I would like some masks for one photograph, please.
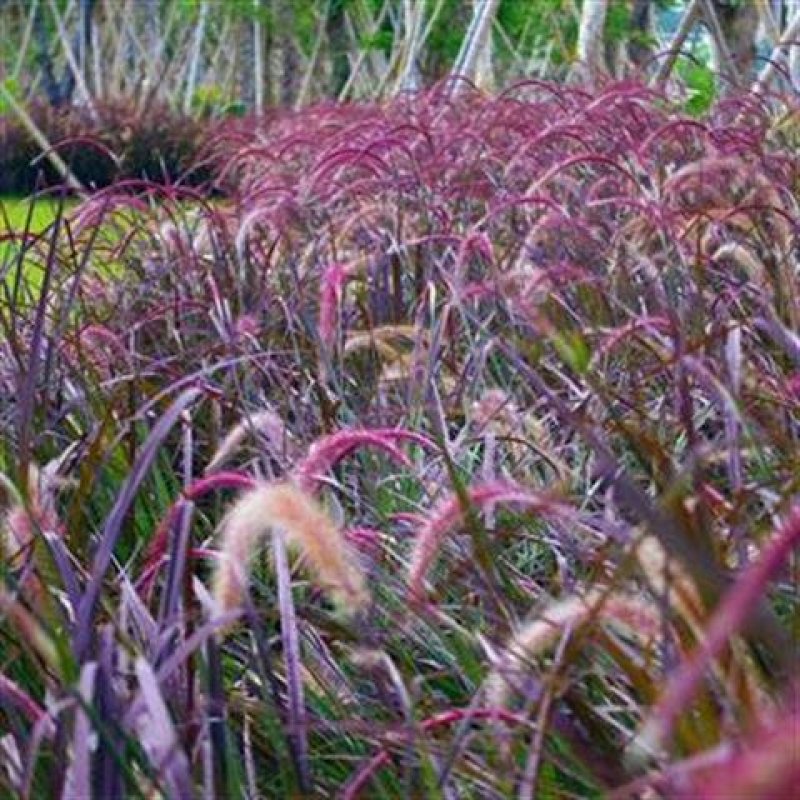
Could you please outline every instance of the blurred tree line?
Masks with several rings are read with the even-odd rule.
[[[324,98],[348,99],[385,96],[438,81],[456,72],[488,90],[522,77],[593,80],[637,74],[658,82],[677,75],[699,94],[753,83],[774,54],[779,63],[770,78],[800,83],[797,37],[800,0],[0,0],[0,112],[34,99],[55,107],[78,105],[92,111],[93,106],[122,100],[140,109],[162,102],[177,111],[202,115],[260,112],[271,106],[298,106]]]
[[[448,85],[455,92],[471,84],[490,91],[524,78],[578,81],[590,85],[634,75],[658,87],[678,86],[687,111],[702,115],[717,95],[738,87],[800,89],[800,0],[0,0],[0,193],[26,194],[37,186],[66,183],[77,191],[127,178],[202,182],[208,176],[195,166],[202,149],[205,119],[264,112],[271,108],[296,108],[320,100],[380,99],[460,76]]]

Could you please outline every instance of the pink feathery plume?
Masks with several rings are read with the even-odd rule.
[[[409,469],[410,463],[407,457],[395,443],[399,440],[411,441],[428,448],[433,448],[433,443],[423,435],[402,429],[348,429],[318,439],[310,448],[306,457],[295,467],[294,477],[299,486],[307,491],[312,491],[324,476],[334,465],[357,449],[367,446],[374,447],[385,452],[396,462]]]
[[[417,535],[408,575],[409,592],[412,599],[418,601],[423,598],[425,577],[439,550],[445,536],[463,520],[467,511],[458,495],[454,493],[445,498],[428,516]],[[551,496],[533,491],[513,483],[502,481],[497,481],[472,487],[467,492],[469,505],[482,508],[500,503],[515,505],[542,513],[564,513],[567,509]]]
[[[462,709],[456,708],[439,713],[423,721],[420,726],[421,730],[426,733],[442,727],[446,727],[465,721],[501,721],[511,725],[527,725],[530,721],[523,715],[514,713],[506,709],[500,708],[484,708]],[[340,794],[341,800],[355,800],[360,797],[375,774],[391,762],[391,754],[389,750],[384,748],[359,768],[355,774],[347,781]]]
[[[326,347],[331,348],[335,344],[337,321],[345,284],[352,275],[353,266],[335,263],[328,266],[323,272],[320,283],[319,322],[318,328],[321,341]]]
[[[239,472],[228,471],[215,473],[197,480],[184,490],[181,498],[174,502],[158,526],[146,554],[142,574],[139,580],[139,587],[146,595],[150,592],[161,564],[166,555],[169,544],[169,534],[186,502],[194,502],[213,491],[224,489],[235,489],[244,490],[251,489],[258,483],[254,478]]]

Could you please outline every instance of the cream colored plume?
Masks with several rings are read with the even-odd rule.
[[[506,705],[516,679],[528,672],[530,661],[555,645],[567,629],[577,630],[595,618],[599,624],[609,624],[624,628],[643,640],[654,639],[661,631],[661,619],[657,609],[642,599],[616,594],[609,595],[600,590],[593,590],[585,597],[574,596],[555,602],[541,614],[520,629],[513,637],[486,680],[486,703],[488,707],[499,708]]]
[[[278,414],[270,410],[264,410],[249,415],[245,417],[229,431],[217,449],[205,470],[206,474],[213,473],[226,463],[239,448],[249,434],[255,433],[264,435],[268,441],[269,445],[276,453],[280,453],[285,439],[288,435],[284,422]]]
[[[330,591],[335,600],[349,610],[358,610],[368,602],[369,597],[362,572],[341,531],[316,501],[308,494],[293,484],[284,482],[259,485],[244,494],[235,504],[223,522],[220,558],[213,582],[213,597],[221,614],[241,606],[248,580],[251,560],[261,539],[271,532],[285,536],[288,544],[295,547],[304,555],[322,586]]]
[[[402,353],[390,343],[398,339],[413,342],[421,335],[417,327],[410,325],[386,325],[362,331],[349,331],[344,346],[344,353],[347,355],[366,348],[373,348],[383,357],[391,361],[399,357]]]
[[[635,546],[636,557],[652,592],[657,597],[668,598],[671,608],[681,615],[692,631],[693,635],[700,640],[703,635],[702,631],[703,621],[706,615],[701,597],[691,577],[676,558],[671,558],[655,536],[645,534]]]

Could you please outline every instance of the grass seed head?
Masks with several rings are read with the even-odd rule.
[[[445,498],[428,516],[418,532],[412,553],[408,576],[409,593],[412,600],[419,601],[423,599],[425,578],[436,557],[446,536],[458,525],[462,522],[467,511],[458,495],[454,493]],[[472,487],[467,491],[469,505],[479,508],[489,507],[501,503],[514,505],[540,512],[564,512],[564,508],[553,498],[507,481],[494,481]]]
[[[244,494],[233,507],[223,523],[221,554],[213,585],[213,596],[222,614],[240,606],[245,593],[252,557],[260,541],[269,533],[279,532],[305,556],[320,582],[332,595],[337,602],[354,611],[364,608],[369,598],[363,574],[342,533],[316,501],[307,493],[291,483],[262,484]]]
[[[220,444],[206,468],[206,474],[214,472],[224,465],[239,448],[249,433],[263,434],[269,442],[270,447],[279,453],[287,433],[285,424],[278,414],[270,410],[265,410],[247,416],[231,429]]]
[[[526,674],[530,661],[551,648],[568,629],[574,630],[580,628],[593,619],[600,623],[623,628],[633,633],[643,641],[654,640],[661,631],[660,616],[657,610],[642,599],[618,594],[605,595],[601,590],[594,589],[585,597],[569,597],[556,602],[516,632],[496,666],[487,678],[486,687],[487,706],[499,708],[507,705],[514,677]]]

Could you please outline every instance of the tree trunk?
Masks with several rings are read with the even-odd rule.
[[[418,64],[419,46],[424,25],[425,3],[415,4],[413,0],[404,0],[403,29],[404,41],[403,45],[404,53],[401,72],[398,84],[400,90],[412,91],[421,88],[421,75]]]
[[[664,56],[661,60],[657,71],[653,79],[653,84],[662,85],[668,79],[685,41],[702,14],[701,0],[691,0],[683,13],[677,29]]]
[[[608,6],[608,0],[584,0],[581,13],[578,44],[578,58],[581,68],[590,82],[595,83],[600,76],[608,71],[604,59],[603,33]]]
[[[712,0],[711,4],[718,20],[724,42],[729,54],[734,73],[730,76],[734,85],[748,85],[751,81],[756,55],[756,32],[759,21],[758,3],[754,2],[735,0]],[[721,46],[713,37],[715,65],[720,72],[724,72],[726,59]]]
[[[331,97],[338,97],[349,81],[351,72],[350,67],[347,29],[346,25],[345,0],[331,0],[329,11],[326,22],[326,32],[329,44],[331,64]]]
[[[295,44],[292,37],[294,27],[293,0],[272,0],[272,15],[273,25],[270,33],[271,47],[269,59],[271,88],[273,105],[278,106],[291,107],[296,93],[299,66]]]
[[[77,37],[78,45],[77,49],[78,53],[78,62],[83,80],[87,82],[89,59],[91,48],[92,36],[93,13],[95,4],[95,0],[80,0],[79,9],[79,32]]]
[[[453,69],[453,75],[464,77],[471,81],[475,81],[478,76],[478,70],[484,51],[491,39],[491,29],[495,14],[499,5],[499,0],[475,0],[473,17]]]
[[[74,88],[74,82],[71,87],[65,83],[69,76],[65,74],[65,80],[60,82],[56,76],[45,21],[44,12],[41,4],[36,7],[34,19],[34,32],[37,44],[37,58],[42,74],[42,83],[49,104],[55,108],[69,102],[70,96]]]
[[[203,0],[199,12],[199,16],[192,45],[183,106],[184,113],[188,114],[190,113],[196,89],[200,65],[202,45],[205,33],[205,29],[209,8],[209,0]]]
[[[790,80],[794,88],[800,88],[800,69],[798,65],[799,58],[797,53],[800,49],[800,45],[796,43],[800,38],[800,6],[796,0],[794,4],[787,9],[794,16],[789,16],[779,41],[775,47],[753,86],[753,90],[758,93],[763,92],[775,77],[788,58],[788,67]]]
[[[233,24],[234,35],[241,45],[237,48],[236,81],[240,99],[246,107],[259,115],[263,112],[264,85],[263,62],[263,29],[259,13],[262,0],[251,0],[252,10]],[[220,86],[220,77],[215,77],[215,85]],[[217,62],[217,52],[212,59]],[[230,61],[226,55],[225,61]]]
[[[631,34],[627,50],[630,61],[637,70],[643,70],[653,54],[652,47],[650,43],[652,36],[652,21],[655,4],[653,0],[634,0],[631,15]]]

